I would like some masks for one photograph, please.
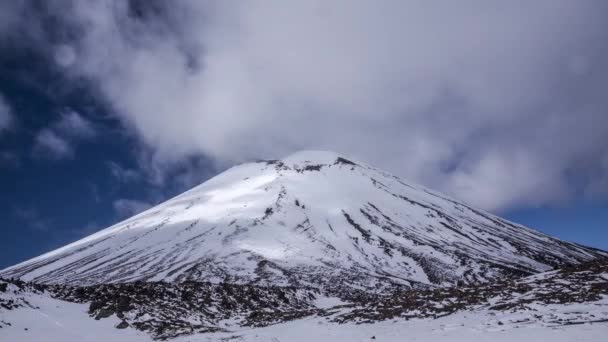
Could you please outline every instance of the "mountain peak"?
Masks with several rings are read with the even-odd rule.
[[[329,151],[315,150],[302,150],[294,153],[282,159],[283,162],[288,165],[309,163],[316,164],[331,164],[335,163],[339,159],[349,159],[342,155],[334,152]]]
[[[605,256],[604,252],[565,242],[505,220],[371,167],[355,167],[356,163],[336,153],[323,151],[302,151],[282,159],[241,165],[230,169],[200,185],[162,204],[65,247],[1,271],[0,277],[28,280],[44,283],[61,283],[85,285],[113,282],[150,281],[184,282],[197,281],[311,286],[327,289],[342,287],[379,291],[394,286],[417,287],[443,286],[462,282],[471,284],[485,282],[507,276],[532,274]]]

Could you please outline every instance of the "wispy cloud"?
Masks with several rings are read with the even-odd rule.
[[[102,201],[102,196],[99,187],[96,183],[92,182],[87,182],[87,187],[90,193],[92,198],[95,203],[101,203]]]
[[[130,168],[126,168],[122,166],[118,163],[113,161],[108,161],[107,164],[111,174],[118,181],[122,183],[130,183],[136,181],[142,177],[138,171],[134,169]]]
[[[70,109],[63,112],[59,120],[55,124],[53,128],[57,131],[66,136],[77,138],[90,138],[95,137],[97,133],[92,123],[84,118],[78,113]]]
[[[94,233],[105,227],[93,221],[85,224],[83,226],[76,229],[72,229],[69,231],[70,235],[77,239],[87,236]]]
[[[4,98],[2,94],[0,94],[0,133],[1,133],[8,128],[11,124],[13,120],[13,116],[11,107],[9,105]]]
[[[57,159],[71,158],[74,154],[74,150],[67,140],[59,135],[53,129],[43,129],[37,134],[35,138],[34,155],[42,158]]]
[[[601,167],[592,177],[585,190],[585,195],[589,198],[593,199],[600,198],[605,198],[608,194],[608,154],[600,161]]]
[[[52,222],[51,220],[42,217],[38,212],[38,211],[32,208],[15,207],[13,211],[15,216],[24,222],[24,227],[31,230],[38,231],[46,232],[50,229]]]
[[[14,152],[10,151],[0,151],[0,168],[5,167],[19,167],[21,164],[18,154]]]
[[[153,206],[153,204],[146,202],[138,200],[130,199],[118,199],[113,202],[113,208],[117,215],[121,218],[129,217],[144,211],[148,209]]]
[[[97,134],[94,127],[91,123],[76,112],[71,110],[66,110],[61,115],[59,119],[48,127],[41,130],[36,134],[34,148],[33,152],[35,157],[53,159],[57,160],[73,158],[75,153],[74,145],[80,140],[93,138]]]

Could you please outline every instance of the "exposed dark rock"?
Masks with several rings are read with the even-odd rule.
[[[303,171],[320,171],[323,166],[323,164],[316,164],[314,165],[306,165],[303,169]]]
[[[206,283],[189,281],[181,283],[149,282],[140,282],[79,287],[59,285],[47,285],[0,279],[0,284],[14,295],[9,299],[0,296],[0,306],[4,311],[27,306],[32,307],[25,298],[28,293],[47,294],[57,299],[80,303],[89,303],[89,315],[98,320],[114,315],[122,320],[115,328],[122,329],[130,327],[149,333],[154,339],[164,340],[188,334],[220,331],[219,322],[228,318],[243,326],[260,327],[316,315],[337,323],[351,322],[368,323],[391,319],[430,318],[439,318],[459,311],[483,308],[493,311],[529,311],[540,305],[596,302],[608,294],[608,260],[597,260],[591,262],[565,267],[557,271],[531,277],[506,279],[488,284],[437,288],[433,289],[395,288],[380,295],[350,290],[323,294],[319,289],[300,287],[286,287]],[[603,322],[604,318],[597,318],[581,313],[567,319],[537,314],[534,319],[557,325],[581,324],[587,322]],[[322,309],[315,307],[314,300],[321,295],[339,296],[349,302],[333,308]],[[0,327],[10,327],[10,322],[0,322]],[[268,262],[263,260],[260,267],[268,267]],[[506,324],[500,320],[497,325]]]
[[[124,321],[124,320],[120,322],[116,327],[118,329],[124,329],[128,327],[129,327],[129,323],[125,322],[127,321]]]
[[[342,157],[338,157],[334,163],[335,164],[339,164],[348,165],[357,166],[357,164],[349,160]]]

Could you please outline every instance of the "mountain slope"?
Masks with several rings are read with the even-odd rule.
[[[160,205],[72,244],[1,271],[0,277],[30,280],[42,283],[60,283],[78,285],[137,281],[198,281],[310,286],[332,288],[382,289],[396,285],[417,287],[484,282],[505,276],[533,274],[560,266],[608,256],[605,252],[562,241],[481,211],[415,184],[408,183],[382,171],[329,152],[309,152],[295,154],[282,160],[264,161],[236,166],[206,182]]]

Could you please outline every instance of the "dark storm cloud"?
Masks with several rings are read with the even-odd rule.
[[[22,2],[15,2],[12,16],[3,11],[2,37],[10,37],[12,32],[24,32],[68,74],[92,81],[101,98],[106,100],[119,118],[154,151],[154,162],[163,164],[201,153],[222,164],[260,157],[277,157],[302,148],[328,149],[351,155],[491,210],[549,203],[587,194],[602,195],[607,191],[608,101],[604,93],[608,86],[608,17],[608,4],[604,1],[470,1],[448,2],[422,1],[293,1],[205,2],[201,1],[151,2],[105,1],[56,1],[35,10],[44,20],[15,21],[14,17],[33,16]],[[43,39],[48,17],[55,18],[51,39]]]

